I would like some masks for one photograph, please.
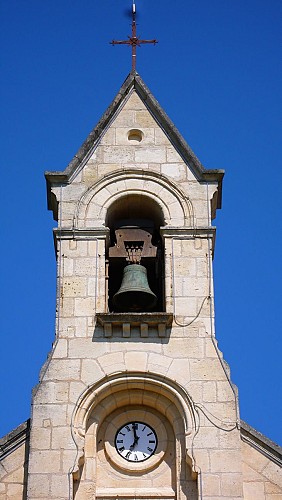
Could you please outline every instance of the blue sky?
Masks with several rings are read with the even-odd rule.
[[[281,314],[282,310],[281,221],[281,95],[282,83],[281,54],[281,0],[216,0],[164,1],[136,0],[138,13],[138,33],[144,38],[158,38],[157,46],[144,46],[138,50],[137,69],[143,79],[206,168],[220,168],[226,171],[223,188],[223,205],[216,218],[217,234],[214,265],[216,302],[216,336],[226,361],[230,364],[232,381],[239,387],[241,418],[273,440],[281,444]],[[37,384],[39,372],[54,339],[55,297],[55,258],[52,235],[55,224],[46,205],[44,170],[63,170],[116,94],[130,70],[130,50],[126,47],[112,47],[108,42],[114,38],[125,38],[130,32],[130,21],[125,14],[131,0],[47,0],[2,0],[0,36],[2,51],[0,91],[1,95],[1,194],[2,210],[1,233],[1,382],[0,435],[5,434],[30,416],[31,389]]]

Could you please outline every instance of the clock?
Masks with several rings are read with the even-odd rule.
[[[159,464],[163,459],[167,449],[168,439],[165,422],[162,416],[151,407],[137,406],[127,406],[122,409],[117,409],[106,418],[101,428],[100,439],[100,443],[104,443],[105,455],[114,465],[123,470],[139,472],[151,470]]]
[[[148,423],[137,421],[129,422],[122,426],[117,432],[115,438],[115,447],[118,454],[124,459],[130,462],[142,462],[149,459],[154,453],[157,447],[158,442],[157,435],[153,428]]]

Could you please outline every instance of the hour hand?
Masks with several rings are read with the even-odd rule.
[[[131,452],[134,448],[136,444],[137,446],[139,438],[138,436],[134,441],[132,445],[130,447]]]
[[[135,439],[134,440],[134,441],[132,445],[130,447],[131,452],[132,451],[137,443],[138,443],[139,438]]]

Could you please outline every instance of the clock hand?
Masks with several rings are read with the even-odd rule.
[[[139,439],[138,435],[135,440],[134,438],[134,441],[132,445],[130,447],[131,452],[134,448],[136,444],[138,444]]]
[[[132,445],[130,446],[130,450],[132,451],[137,443],[138,443],[140,437],[138,435],[137,437],[136,428],[136,424],[133,423],[132,426],[132,428],[134,436],[134,441]]]
[[[133,423],[132,426],[133,431],[134,435],[134,439],[135,441],[137,437],[136,430],[136,423]]]

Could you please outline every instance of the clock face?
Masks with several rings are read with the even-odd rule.
[[[133,421],[126,424],[117,431],[115,438],[115,446],[116,450],[121,457],[130,462],[143,462],[153,455],[157,446],[157,436],[154,430],[146,423]]]

